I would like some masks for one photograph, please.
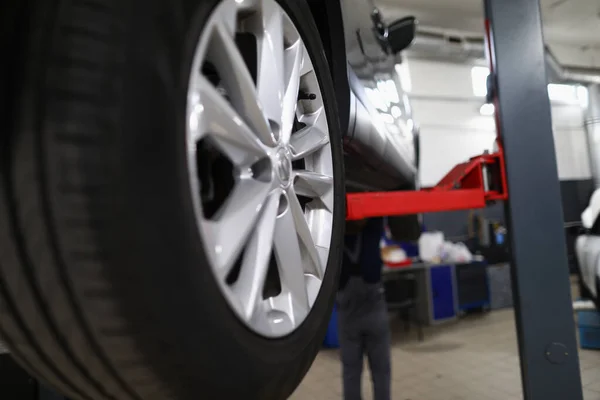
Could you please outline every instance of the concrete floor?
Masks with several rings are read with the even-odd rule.
[[[405,334],[402,323],[394,318],[391,322],[393,335],[392,399],[397,400],[509,400],[523,399],[513,309],[491,311],[486,314],[469,316],[456,322],[425,330],[425,341],[418,342],[415,330]],[[341,399],[341,371],[337,350],[322,350],[308,374],[291,399],[296,400],[326,400]],[[600,351],[580,350],[580,360],[585,400],[600,400]],[[372,399],[370,380],[367,372],[363,378],[363,400]]]

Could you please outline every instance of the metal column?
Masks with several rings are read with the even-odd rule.
[[[498,130],[504,147],[509,198],[506,208],[511,240],[513,285],[524,397],[528,400],[579,400],[583,398],[579,368],[578,353],[573,317],[561,201],[547,87],[539,0],[485,0],[486,23],[491,30],[491,58],[495,84]]]

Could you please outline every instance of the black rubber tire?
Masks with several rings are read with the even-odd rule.
[[[305,3],[297,0],[277,0],[297,25],[312,59],[324,96],[334,162],[335,210],[331,251],[322,289],[309,316],[297,330],[283,339],[269,340],[252,333],[239,321],[220,293],[205,256],[194,217],[186,172],[184,122],[187,84],[193,49],[206,19],[219,0],[5,0],[0,11],[11,16],[14,41],[1,42],[17,51],[3,61],[10,73],[2,76],[3,115],[0,153],[0,336],[19,363],[35,376],[73,399],[147,400],[250,399],[287,399],[309,368],[321,344],[331,312],[342,249],[345,208],[341,138],[331,78],[315,24]]]

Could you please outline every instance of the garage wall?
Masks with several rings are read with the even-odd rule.
[[[413,59],[407,61],[411,84],[410,96],[415,120],[421,126],[421,155],[420,178],[423,186],[434,185],[452,166],[486,150],[491,150],[496,136],[493,116],[482,116],[479,110],[485,99],[474,95],[471,75],[472,65],[458,64]],[[552,101],[552,114],[559,176],[561,180],[583,180],[591,178],[591,173],[583,123],[583,110],[579,104],[566,104]]]
[[[492,149],[496,134],[493,116],[482,116],[479,110],[485,99],[474,95],[471,75],[472,65],[445,63],[411,59],[407,63],[410,79],[410,97],[415,121],[421,128],[421,154],[420,179],[423,186],[435,185],[455,164]],[[581,211],[586,207],[593,189],[586,137],[583,125],[583,110],[580,104],[568,104],[552,100],[551,105],[554,138],[563,205],[565,227],[579,224]],[[450,240],[463,241],[468,240],[467,229],[468,210],[451,212],[423,214],[423,222],[427,229],[443,231]],[[504,222],[504,211],[501,203],[481,211],[482,215],[491,220]],[[572,238],[566,235],[570,258],[574,258]]]

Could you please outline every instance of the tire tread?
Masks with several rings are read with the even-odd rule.
[[[3,306],[0,312],[0,335],[10,348],[13,355],[27,370],[72,399],[97,400],[141,400],[141,398],[117,371],[115,362],[96,340],[71,287],[69,273],[62,258],[60,245],[54,241],[52,206],[50,202],[43,164],[45,156],[40,145],[42,137],[23,136],[14,138],[12,164],[5,162],[0,171],[3,181],[0,191],[0,215],[12,219],[12,224],[3,224],[0,254],[0,302]],[[88,86],[73,87],[61,85],[57,80],[46,82],[47,104],[74,110],[86,108],[92,110],[106,109],[111,104],[104,98],[98,97],[96,89],[106,80],[103,74],[104,64],[90,58],[73,63],[67,45],[63,54],[49,54],[50,67],[55,76],[70,75],[88,81]],[[89,27],[83,22],[77,25],[57,24],[62,42],[75,46],[97,41],[107,48],[111,47],[111,36],[99,29],[93,29],[95,20],[115,16],[111,7],[100,1],[77,0],[70,11],[91,21]],[[54,141],[74,154],[92,153],[104,145],[99,136],[87,135],[84,129],[73,131],[68,119],[53,122]],[[107,327],[97,332],[107,338],[131,337],[131,332],[115,313],[111,298],[113,292],[106,286],[87,292],[90,298],[112,311],[104,315]],[[89,179],[100,165],[87,163],[84,167],[86,179],[66,179],[58,190],[61,194],[84,198],[102,193],[107,186],[101,179],[94,181]],[[68,255],[83,264],[97,263],[103,257],[91,240],[82,240],[78,248]],[[121,346],[122,351],[128,350],[128,354],[120,353],[121,363],[118,370],[144,370],[143,362],[130,346]],[[81,224],[71,226],[71,231],[79,231],[81,237],[91,238],[89,221],[85,212],[73,216],[81,220]],[[156,385],[151,377],[136,381],[152,389]],[[44,221],[47,232],[34,232],[40,220]],[[108,113],[103,113],[86,122],[93,126]],[[14,252],[12,262],[7,262],[7,252]],[[80,336],[76,342],[70,342],[76,332]],[[32,254],[39,254],[36,261],[30,259]],[[22,267],[9,269],[7,265],[19,265]],[[32,41],[39,37],[32,33]],[[43,126],[36,131],[41,135]]]

